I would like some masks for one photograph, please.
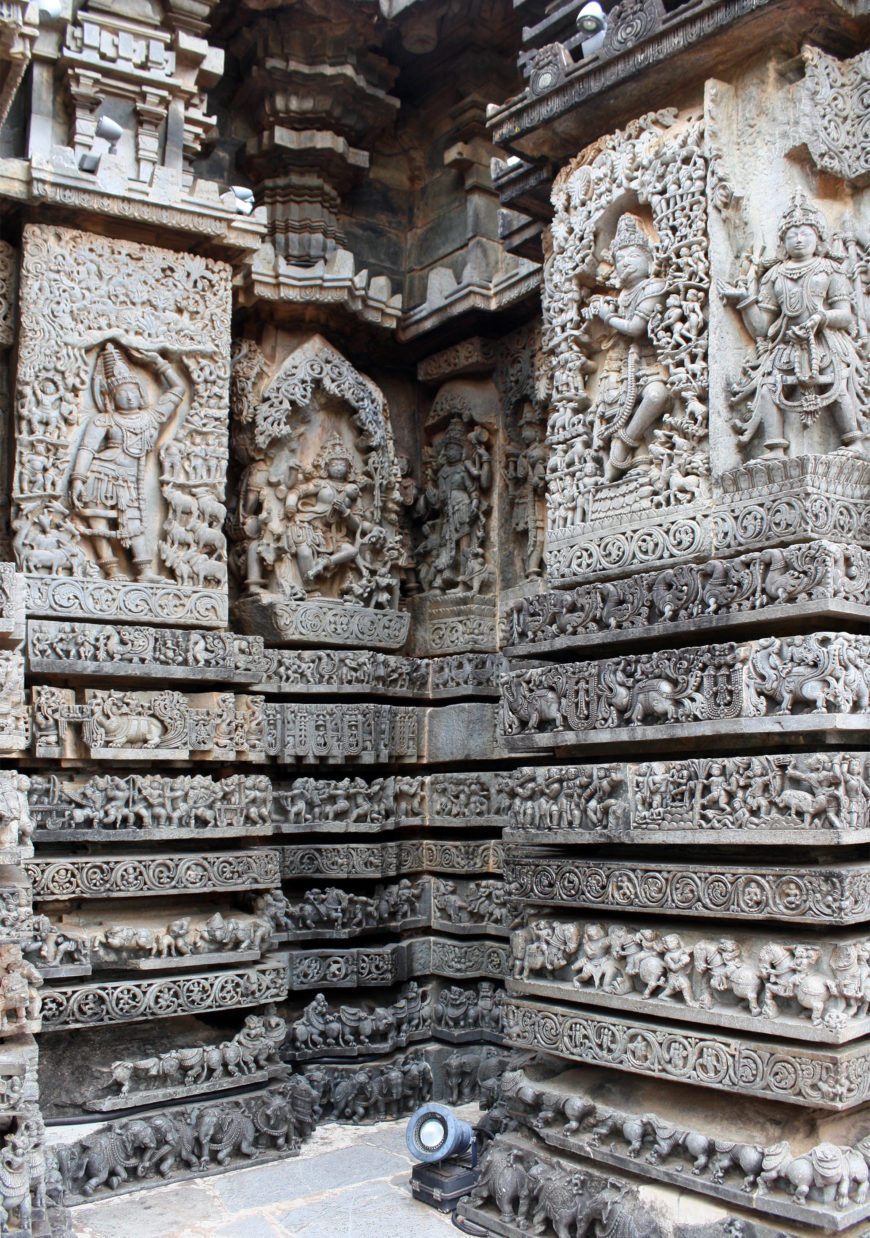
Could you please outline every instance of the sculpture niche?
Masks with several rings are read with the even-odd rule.
[[[239,429],[234,447],[244,464],[231,525],[241,597],[236,609],[241,623],[273,643],[401,645],[407,630],[407,616],[397,614],[400,568],[404,560],[398,530],[399,474],[385,402],[381,392],[317,335],[273,368],[257,345],[247,340],[236,350],[234,392]]]
[[[761,429],[765,459],[787,456],[791,445],[802,440],[807,430],[828,418],[833,424],[839,446],[857,454],[866,454],[867,413],[870,408],[870,369],[862,343],[867,337],[862,279],[853,236],[835,237],[841,258],[827,254],[828,228],[824,214],[800,193],[795,194],[779,225],[778,236],[785,255],[772,263],[759,279],[759,260],[747,257],[745,275],[738,284],[719,283],[719,296],[739,313],[746,328],[756,341],[756,353],[732,388],[733,424],[739,443],[747,447]]]

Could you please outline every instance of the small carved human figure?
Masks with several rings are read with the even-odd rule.
[[[512,529],[523,540],[522,553],[522,567],[526,576],[540,576],[542,571],[546,523],[546,498],[548,449],[542,438],[542,430],[531,401],[524,401],[519,423],[519,432],[522,448],[507,448],[507,478],[513,501],[512,514]]]
[[[479,570],[488,505],[485,497],[492,485],[492,462],[487,446],[488,434],[481,426],[467,433],[460,419],[455,418],[450,424],[437,446],[430,470],[429,481],[418,505],[419,514],[426,516],[424,541],[417,548],[420,580],[423,588],[435,592],[462,590],[478,592],[481,584]]]
[[[850,279],[839,263],[821,252],[827,241],[827,223],[822,212],[798,192],[780,222],[779,239],[785,254],[758,280],[752,267],[743,283],[718,285],[721,299],[735,307],[756,343],[758,360],[750,363],[732,390],[731,404],[749,408],[747,416],[735,418],[734,424],[739,442],[747,445],[761,427],[765,458],[786,457],[796,425],[812,426],[828,409],[843,447],[863,452],[870,376],[866,359],[859,353],[854,336],[858,325]]]
[[[285,501],[285,509],[289,519],[286,550],[295,570],[297,588],[305,593],[320,580],[334,576],[340,568],[359,559],[361,534],[369,531],[356,510],[362,492],[355,478],[352,458],[339,436],[334,435],[311,466],[311,477],[289,492]]]
[[[86,426],[75,457],[69,483],[69,503],[91,538],[99,567],[109,577],[124,576],[124,565],[115,550],[118,544],[130,551],[137,578],[146,582],[161,579],[151,570],[156,538],[148,532],[145,472],[148,459],[155,449],[160,426],[174,414],[186,394],[184,382],[173,366],[156,352],[127,349],[131,360],[158,375],[166,389],[152,407],[148,405],[142,386],[129,367],[120,348],[108,341],[98,356],[93,382],[94,399],[98,410]]]
[[[660,420],[672,403],[663,368],[657,359],[655,347],[649,335],[649,320],[665,308],[666,282],[653,275],[654,249],[636,216],[624,213],[619,220],[610,250],[620,288],[617,298],[594,296],[583,313],[588,320],[596,319],[628,343],[621,365],[619,401],[602,436],[602,442],[609,442],[609,453],[605,463],[605,481],[612,482],[628,469],[643,462],[637,451],[645,446],[647,434]]]

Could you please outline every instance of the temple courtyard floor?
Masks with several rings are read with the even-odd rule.
[[[459,1233],[446,1215],[411,1198],[409,1180],[413,1161],[404,1142],[405,1119],[368,1126],[327,1125],[315,1131],[297,1156],[262,1165],[104,1198],[71,1210],[76,1238],[446,1238]],[[475,1104],[454,1110],[473,1123],[479,1114]]]

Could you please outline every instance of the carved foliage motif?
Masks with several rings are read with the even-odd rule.
[[[820,169],[845,179],[858,180],[870,173],[870,108],[867,101],[868,82],[870,78],[870,56],[867,52],[848,60],[840,61],[815,47],[805,46],[802,50],[805,67],[805,76],[801,88],[800,137],[807,145],[814,161]]]
[[[111,615],[214,625],[225,619],[226,555],[221,527],[226,463],[227,357],[229,346],[229,269],[222,264],[57,228],[33,225],[25,230],[21,296],[22,326],[18,367],[18,433],[15,481],[15,552],[22,568],[32,577],[73,577],[63,604],[56,586],[47,596],[37,579],[33,601],[55,613],[89,616],[108,604]],[[103,604],[94,588],[101,579],[132,580],[139,584],[119,584]],[[83,276],[94,291],[87,299],[76,296]],[[185,589],[206,591],[193,607]]]

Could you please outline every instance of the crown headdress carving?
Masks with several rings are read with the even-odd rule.
[[[96,403],[101,409],[105,408],[107,396],[112,397],[121,386],[132,385],[138,388],[140,395],[144,398],[141,385],[125,359],[122,352],[112,342],[106,342],[100,352],[94,372],[94,392]]]
[[[612,256],[621,250],[633,247],[641,248],[651,255],[654,251],[653,244],[645,233],[637,216],[627,213],[619,218],[612,244],[610,248]]]
[[[789,227],[808,225],[814,228],[818,235],[821,243],[826,243],[828,236],[827,221],[823,213],[810,202],[803,191],[795,191],[787,210],[783,215],[780,223],[779,236],[781,241]]]

